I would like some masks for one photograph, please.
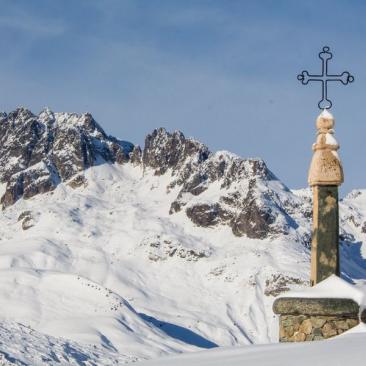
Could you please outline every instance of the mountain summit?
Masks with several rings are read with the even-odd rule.
[[[310,215],[308,206],[303,211],[296,213],[293,206],[299,207],[299,200],[275,176],[261,159],[242,159],[226,151],[211,153],[207,147],[198,141],[187,138],[179,130],[171,134],[161,128],[146,136],[144,150],[133,144],[108,136],[89,113],[79,115],[74,113],[55,113],[46,108],[37,116],[25,108],[19,108],[8,114],[0,114],[0,181],[6,184],[5,191],[0,200],[4,209],[22,198],[27,199],[38,194],[53,191],[62,181],[74,188],[87,184],[84,173],[86,169],[104,163],[131,164],[138,165],[144,170],[148,169],[158,176],[169,174],[171,178],[166,190],[177,188],[178,194],[171,203],[169,213],[173,214],[182,210],[197,226],[208,227],[227,224],[235,235],[253,238],[262,238],[279,234],[288,234],[298,227],[297,221],[302,220]],[[307,242],[309,237],[296,238]]]
[[[0,118],[0,181],[6,184],[6,191],[0,199],[4,208],[12,204],[22,197],[26,199],[38,194],[52,191],[59,183],[75,179],[72,184],[78,185],[81,181],[76,178],[77,174],[92,166],[102,162],[125,162],[133,148],[132,144],[121,141],[107,135],[89,113],[78,115],[74,113],[54,113],[48,109],[43,110],[39,115],[35,115],[30,111],[24,108],[19,108],[9,114],[1,113]]]

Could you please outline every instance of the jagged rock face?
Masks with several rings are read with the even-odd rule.
[[[275,223],[276,217],[272,213],[270,208],[259,208],[254,200],[244,206],[244,208],[237,217],[233,220],[232,225],[232,229],[234,234],[238,236],[246,235],[251,238],[266,238],[271,231],[276,232],[271,229],[271,224]]]
[[[192,139],[186,139],[181,132],[167,133],[164,129],[160,129],[147,136],[144,150],[142,154],[142,163],[145,167],[152,168],[155,174],[160,175],[170,172],[172,179],[167,189],[180,188],[176,199],[171,204],[170,213],[174,214],[183,210],[193,223],[199,226],[208,227],[219,225],[229,225],[236,236],[246,235],[251,238],[262,239],[272,235],[281,234],[287,234],[293,229],[297,227],[295,216],[300,212],[300,216],[305,217],[306,209],[297,209],[304,201],[294,196],[274,175],[261,159],[242,159],[227,152],[210,153],[206,146]]]
[[[188,261],[197,261],[202,258],[209,257],[211,253],[209,248],[188,248],[184,246],[179,242],[177,240],[173,239],[166,235],[157,235],[155,236],[148,236],[144,238],[139,245],[139,247],[143,248],[147,255],[150,260],[155,261],[164,261],[174,257]]]
[[[222,224],[225,214],[219,204],[216,203],[211,205],[207,204],[198,204],[187,208],[186,211],[187,216],[193,221],[196,225],[206,227],[214,226],[220,223],[220,220]]]
[[[162,175],[170,168],[175,171],[179,170],[188,158],[196,157],[199,162],[207,159],[209,152],[206,146],[192,139],[186,139],[180,131],[177,131],[172,134],[167,133],[165,129],[162,128],[154,130],[152,134],[147,135],[145,141],[145,145],[142,156],[143,165],[154,169],[156,175]]]
[[[129,154],[133,148],[132,144],[120,141],[107,135],[89,113],[80,115],[67,113],[56,113],[46,110],[37,115],[24,108],[19,108],[13,112],[0,115],[0,181],[7,184],[5,193],[1,199],[3,207],[7,207],[17,201],[20,197],[28,198],[40,193],[44,193],[54,189],[61,182],[67,181],[87,168],[102,162],[114,162],[121,163],[129,161]]]
[[[242,159],[225,151],[213,153],[203,144],[195,140],[186,137],[180,132],[169,133],[163,128],[155,130],[146,137],[144,149],[106,135],[90,114],[54,113],[47,109],[35,116],[28,109],[20,108],[8,114],[0,114],[0,181],[6,184],[6,189],[1,201],[4,208],[15,203],[21,197],[26,199],[53,190],[62,181],[72,188],[86,187],[88,183],[83,175],[84,170],[94,165],[106,162],[123,164],[128,162],[156,176],[169,175],[167,190],[177,192],[171,203],[170,214],[184,213],[195,225],[207,228],[227,224],[235,235],[258,239],[289,233],[298,226],[297,221],[304,219],[308,221],[311,211],[306,200],[292,194],[273,174],[261,159]]]

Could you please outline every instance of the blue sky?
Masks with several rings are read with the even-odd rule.
[[[262,157],[274,173],[290,187],[299,188],[307,185],[307,172],[311,157],[311,145],[315,139],[315,119],[318,113],[317,104],[321,93],[319,84],[302,86],[295,77],[303,68],[315,73],[321,69],[317,54],[325,44],[335,53],[329,69],[335,73],[349,70],[355,77],[355,83],[347,86],[331,85],[329,93],[334,105],[332,112],[336,119],[336,136],[341,145],[340,154],[344,164],[346,182],[342,189],[343,193],[355,188],[366,187],[366,126],[363,108],[365,102],[366,72],[366,1],[268,1],[225,0],[217,1],[164,0],[0,0],[0,110],[10,111],[22,104],[37,113],[46,105],[55,111],[91,112],[109,134],[143,145],[144,136],[154,128],[162,126],[170,130],[177,129],[204,142],[213,150],[229,150],[243,157]]]

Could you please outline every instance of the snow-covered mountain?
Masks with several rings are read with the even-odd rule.
[[[63,364],[104,364],[114,364],[213,347],[277,341],[277,322],[271,309],[274,296],[291,288],[307,286],[309,269],[309,250],[311,219],[311,194],[310,190],[291,191],[274,175],[261,159],[243,159],[225,151],[211,153],[206,146],[177,132],[169,133],[163,129],[155,130],[146,137],[144,149],[108,136],[90,114],[77,115],[46,110],[36,115],[22,108],[0,116],[0,170],[2,213],[0,220],[0,321],[0,356],[16,364],[32,364],[29,357],[38,357],[33,364],[42,365],[53,364],[54,356]],[[344,278],[356,281],[366,278],[364,243],[366,228],[366,190],[350,193],[341,203],[342,269]],[[19,339],[28,344],[26,355]]]

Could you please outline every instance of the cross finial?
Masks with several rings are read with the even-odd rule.
[[[322,82],[322,99],[319,101],[318,106],[321,109],[330,109],[332,106],[332,102],[328,98],[327,89],[329,81],[340,81],[344,86],[354,81],[354,77],[347,71],[344,71],[341,75],[336,75],[328,74],[328,62],[333,56],[331,52],[329,47],[325,46],[319,54],[319,57],[322,61],[322,74],[312,75],[307,72],[309,71],[302,71],[297,77],[298,80],[302,82],[303,85],[307,85],[311,81],[318,81]]]

